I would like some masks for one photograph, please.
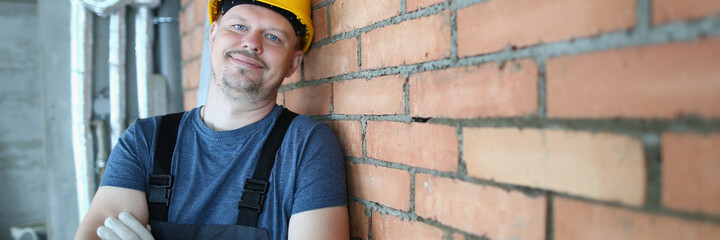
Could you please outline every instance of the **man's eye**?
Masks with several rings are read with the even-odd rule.
[[[267,34],[266,37],[270,40],[276,42],[280,40],[278,37],[272,34]]]
[[[241,30],[246,30],[246,26],[245,25],[237,24],[238,25],[233,25],[236,29]]]

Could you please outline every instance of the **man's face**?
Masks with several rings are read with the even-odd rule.
[[[219,19],[213,23],[210,33],[211,69],[215,83],[226,96],[234,100],[249,101],[253,103],[264,101],[276,96],[277,90],[281,84],[283,79],[290,76],[301,63],[303,56],[302,51],[296,48],[297,38],[289,21],[277,13],[264,7],[247,4],[241,4],[231,8]]]

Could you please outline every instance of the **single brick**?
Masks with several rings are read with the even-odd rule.
[[[181,69],[182,76],[181,77],[181,85],[183,89],[193,89],[198,88],[199,82],[200,72],[201,66],[200,59],[196,59],[186,63]]]
[[[443,224],[451,226],[479,236],[483,235],[490,239],[544,239],[545,232],[546,200],[545,196],[531,197],[515,191],[508,191],[494,187],[473,184],[453,179],[438,177],[425,174],[417,174],[415,182],[415,207],[418,216],[435,220]]]
[[[359,121],[332,121],[330,125],[333,129],[336,135],[345,155],[358,158],[362,157],[362,146],[363,142],[362,125]]]
[[[680,21],[697,19],[720,14],[720,1],[712,0],[652,0],[652,8],[653,24],[660,24],[672,21]]]
[[[181,50],[181,55],[182,61],[186,61],[190,59],[194,51],[192,43],[192,35],[188,34],[181,37],[180,36]]]
[[[330,113],[330,100],[332,92],[332,84],[322,84],[320,85],[306,87],[285,91],[285,103],[287,108],[299,114],[312,115],[325,115]]]
[[[331,14],[330,18],[331,24],[331,35],[335,35],[340,33],[349,31],[376,23],[400,14],[400,0],[367,0],[363,1],[351,0],[336,0],[331,6]]]
[[[182,29],[181,34],[185,34],[191,31],[195,28],[195,12],[196,12],[194,3],[190,3],[186,8],[182,10],[181,15],[182,13],[181,19],[179,19],[179,24],[183,25],[179,28]],[[207,13],[205,13],[205,16],[207,16]]]
[[[399,122],[390,122],[368,121],[366,128],[366,143],[367,155],[368,157],[382,160],[401,163],[409,165],[412,160],[409,157],[411,152],[410,147],[415,144],[410,144],[410,124]]]
[[[314,29],[313,38],[313,43],[328,37],[327,16],[327,7],[323,7],[312,11],[312,24]]]
[[[443,235],[443,231],[440,229],[421,222],[400,219],[396,216],[379,214],[378,212],[374,211],[372,221],[373,240],[393,240],[404,239],[425,240],[423,239],[432,240],[442,239]]]
[[[637,206],[643,204],[646,182],[645,161],[642,141],[627,136],[605,133],[595,133],[560,130],[501,128],[463,128],[463,158],[466,163],[468,175],[483,179],[545,189],[609,201],[616,201]]]
[[[359,238],[365,240],[369,239],[369,232],[371,221],[370,217],[365,213],[366,209],[364,205],[357,202],[352,202],[348,204],[349,208],[350,222],[350,236]]]
[[[361,35],[362,69],[372,69],[419,63],[422,62],[447,58],[450,56],[451,23],[450,18],[451,12],[444,11],[434,15],[405,21],[395,25],[391,25],[376,29]]]
[[[579,239],[588,240],[614,239],[621,240],[625,239],[640,240],[673,240],[680,239],[691,240],[695,239],[699,240],[716,239],[720,236],[720,225],[693,221],[633,211],[562,198],[554,198],[554,236],[556,240],[575,240]]]
[[[720,182],[718,178],[720,170],[720,134],[704,135],[672,133],[665,133],[662,140],[662,204],[674,209],[720,215]]]
[[[204,48],[204,44],[205,34],[210,32],[206,31],[204,27],[200,26],[192,31],[191,32],[191,44],[193,45],[191,54],[190,55],[191,58],[201,58]]]
[[[180,37],[183,37],[186,33],[187,30],[185,26],[188,23],[185,23],[189,20],[185,17],[185,10],[183,9],[181,9],[178,14],[178,29]]]
[[[208,17],[208,9],[207,5],[208,5],[207,1],[203,0],[196,0],[191,4],[196,6],[192,9],[196,12],[193,15],[194,19],[193,20],[193,26],[203,28],[203,26],[205,22]]]
[[[455,126],[423,123],[411,123],[409,128],[410,136],[409,142],[411,150],[409,156],[411,161],[409,165],[442,171],[451,172],[457,171],[459,159],[459,140]]]
[[[300,67],[298,67],[294,73],[289,77],[284,79],[282,85],[297,83],[301,81],[301,78],[302,72]]]
[[[348,191],[350,195],[378,203],[395,209],[408,211],[410,207],[410,173],[406,171],[364,164],[355,164],[349,163],[346,165],[347,169]]]
[[[453,235],[452,233],[452,239],[455,240],[466,240],[465,236],[462,234],[458,233],[454,233]]]
[[[373,78],[369,81],[364,78],[338,82],[333,83],[333,101],[335,114],[353,114],[376,115],[384,115],[401,114],[405,113],[405,94],[403,87],[406,81],[402,75],[385,76]]]
[[[450,69],[444,69],[414,74],[409,77],[410,112],[412,116],[425,117],[439,117],[462,118],[527,116],[536,114],[538,106],[538,93],[537,89],[538,71],[537,64],[531,59],[525,59],[505,63],[504,67],[500,67],[494,62],[481,65]]]
[[[188,111],[196,107],[197,107],[198,95],[198,90],[196,89],[191,89],[187,90],[183,90],[183,101],[184,111]]]
[[[406,0],[406,11],[409,12],[417,11],[418,10],[424,8],[440,3],[441,3],[445,0]]]
[[[489,0],[458,10],[457,17],[458,55],[462,57],[499,51],[511,45],[515,47],[524,47],[532,45],[574,38],[591,36],[613,31],[632,28],[635,23],[636,1],[626,0],[556,0],[534,1],[510,0]]]
[[[458,165],[458,138],[455,127],[443,125],[422,123],[413,123],[409,124],[397,122],[388,122],[368,121],[366,128],[366,144],[368,157],[388,161],[419,167],[450,172],[457,171]]]
[[[671,118],[692,115],[707,117],[720,117],[720,104],[708,104],[720,102],[720,66],[720,38],[713,38],[688,42],[681,42],[612,50],[555,58],[547,60],[547,90],[548,116],[555,118]]]
[[[357,71],[358,69],[357,54],[357,38],[349,38],[333,43],[325,45],[317,49],[311,49],[305,57],[305,80],[311,80],[325,78]]]
[[[181,43],[182,51],[181,56],[184,62],[191,59],[199,58],[202,56],[204,36],[204,28],[200,27],[190,30],[186,35],[181,38]]]

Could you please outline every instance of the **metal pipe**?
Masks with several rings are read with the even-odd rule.
[[[95,119],[90,123],[93,127],[94,137],[96,140],[97,145],[95,157],[95,173],[101,176],[104,170],[109,155],[109,151],[108,146],[106,141],[107,139],[106,130],[107,132],[107,125],[104,120],[99,119]]]
[[[153,61],[152,46],[154,30],[153,27],[150,9],[157,7],[160,3],[160,0],[135,0],[132,4],[138,8],[135,17],[135,44],[136,62],[138,105],[138,118],[146,118],[150,116],[150,111],[148,91],[150,75],[153,73]]]
[[[174,112],[178,112],[183,110],[182,95],[181,72],[180,66],[181,60],[180,47],[180,43],[178,23],[178,15],[180,8],[180,1],[164,1],[159,7],[157,11],[157,16],[153,21],[157,28],[158,36],[157,42],[162,43],[157,45],[158,51],[157,62],[159,62],[159,72],[165,77],[167,89],[167,98],[166,100],[168,108],[161,113]]]
[[[114,145],[124,129],[125,103],[125,31],[124,7],[131,3],[140,6],[136,16],[137,22],[136,53],[138,61],[138,93],[145,100],[139,107],[144,110],[145,116],[141,110],[140,117],[147,117],[147,79],[151,70],[152,57],[149,53],[152,31],[149,8],[153,8],[159,4],[160,0],[109,0],[105,1],[89,0],[70,0],[72,5],[71,20],[71,90],[73,145],[74,161],[76,176],[76,190],[78,202],[78,213],[81,219],[86,214],[95,191],[95,184],[92,154],[92,146],[90,130],[92,79],[91,81],[92,43],[92,16],[86,8],[90,9],[100,16],[106,16],[112,13],[110,27],[110,55],[109,59],[111,94],[111,140]]]
[[[145,6],[141,6],[137,8],[137,12],[135,16],[135,51],[137,60],[136,64],[137,80],[138,106],[138,118],[145,118],[149,117],[148,88],[148,79],[153,71],[152,68],[153,57],[150,50],[153,36],[152,25],[152,20],[149,8]]]
[[[111,147],[115,146],[122,133],[126,127],[126,107],[126,92],[125,88],[126,84],[125,70],[126,38],[125,13],[125,7],[119,9],[111,15],[109,26],[109,59],[108,63],[109,67],[110,110]]]
[[[81,220],[89,208],[89,204],[95,191],[93,183],[94,181],[94,171],[88,166],[92,166],[92,145],[90,131],[91,102],[92,42],[92,27],[93,21],[92,17],[79,0],[71,0],[71,88],[72,136],[76,184],[76,191],[78,202],[78,215]]]
[[[136,53],[137,71],[138,111],[141,118],[149,117],[149,109],[147,88],[148,86],[148,79],[152,71],[152,55],[149,50],[151,47],[153,30],[150,21],[150,13],[149,8],[157,7],[161,0],[109,0],[105,1],[89,0],[81,0],[82,5],[92,10],[99,15],[104,17],[111,13],[110,48],[110,77],[111,99],[111,146],[114,146],[125,128],[125,103],[126,99],[125,86],[125,31],[124,7],[129,4],[139,6],[138,11],[135,16],[136,20],[136,44],[135,49]],[[118,46],[116,49],[112,46]]]

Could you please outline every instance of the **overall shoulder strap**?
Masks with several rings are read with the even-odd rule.
[[[168,210],[173,182],[173,178],[170,172],[171,168],[172,158],[177,139],[178,128],[184,112],[162,115],[155,143],[155,152],[153,160],[153,171],[149,180],[149,187],[147,193],[147,199],[150,217],[150,220],[167,221]]]
[[[292,112],[287,109],[283,109],[262,148],[259,159],[252,177],[247,179],[244,186],[242,197],[238,204],[239,213],[236,224],[245,226],[256,227],[259,215],[262,211],[269,185],[268,181],[275,162],[276,154],[284,138],[286,132],[290,124],[298,114]]]

